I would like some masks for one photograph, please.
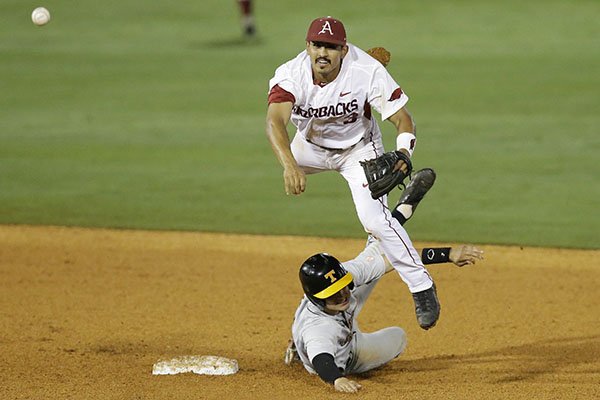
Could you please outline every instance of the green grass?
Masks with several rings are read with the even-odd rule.
[[[345,21],[350,41],[364,48],[380,44],[392,51],[391,72],[411,98],[409,109],[418,123],[419,142],[414,158],[415,167],[432,166],[438,173],[437,183],[407,226],[413,239],[550,246],[600,248],[599,184],[600,68],[600,3],[591,1],[453,1],[353,1],[256,2],[259,40],[242,41],[235,2],[216,0],[170,2],[118,1],[45,1],[54,18],[48,26],[37,28],[29,20],[30,11],[39,4],[7,0],[0,3],[0,223],[46,224],[355,237],[364,235],[343,179],[333,172],[309,177],[307,192],[298,198],[283,194],[282,174],[264,134],[267,83],[276,67],[302,50],[306,25],[316,16],[333,15]],[[391,126],[383,124],[389,148],[394,142]]]

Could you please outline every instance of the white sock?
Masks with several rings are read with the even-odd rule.
[[[408,219],[412,216],[413,210],[413,209],[412,205],[405,204],[401,204],[395,209],[398,211],[407,219]]]

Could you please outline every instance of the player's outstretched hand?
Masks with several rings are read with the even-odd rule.
[[[339,377],[341,378],[336,379],[334,383],[335,390],[341,392],[351,393],[355,393],[363,387],[358,383],[344,377]]]
[[[483,260],[483,251],[472,245],[460,245],[453,248],[452,246],[449,257],[451,262],[460,267],[467,265],[475,264],[476,260]]]
[[[284,363],[289,366],[293,364],[296,361],[300,361],[295,344],[292,338],[288,339],[288,344],[285,352],[284,359]]]
[[[297,166],[291,166],[284,169],[284,181],[286,194],[289,195],[291,194],[298,195],[304,192],[306,184],[306,177],[304,172]]]

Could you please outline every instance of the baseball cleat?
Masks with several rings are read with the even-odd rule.
[[[430,168],[425,168],[414,173],[412,179],[403,191],[401,196],[397,204],[392,211],[392,215],[403,224],[411,217],[419,203],[434,184],[436,177],[434,170]]]
[[[440,304],[437,295],[435,284],[432,287],[426,290],[412,294],[415,305],[415,310],[418,322],[422,329],[427,330],[435,326],[440,314]]]
[[[245,35],[248,37],[252,37],[255,35],[256,31],[254,25],[249,25],[245,27]]]
[[[243,31],[244,29],[244,34],[247,38],[251,38],[255,36],[256,34],[256,29],[255,25],[253,21],[249,19],[244,24]]]

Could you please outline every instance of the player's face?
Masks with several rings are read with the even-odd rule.
[[[334,313],[341,312],[347,310],[350,304],[350,300],[351,292],[348,285],[335,294],[325,299],[325,307],[330,311]]]
[[[313,71],[317,77],[334,79],[339,72],[343,58],[347,53],[349,47],[323,42],[307,42],[307,51],[310,57]]]

